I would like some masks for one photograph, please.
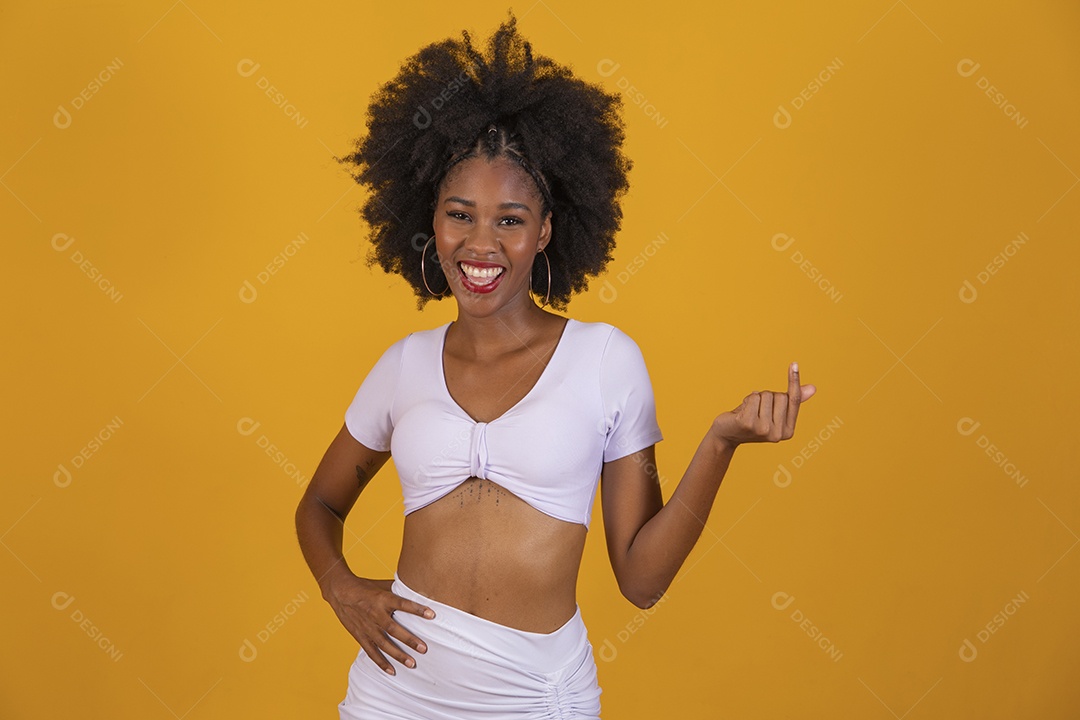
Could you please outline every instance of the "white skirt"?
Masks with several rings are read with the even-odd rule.
[[[339,704],[340,720],[466,720],[477,717],[486,720],[599,720],[601,695],[593,653],[579,607],[572,618],[552,633],[535,633],[504,626],[421,595],[405,585],[396,574],[391,592],[430,607],[437,615],[431,620],[398,610],[393,618],[427,644],[427,653],[421,653],[393,638],[417,663],[413,669],[384,654],[397,672],[393,677],[375,664],[362,648],[349,671],[347,697]]]

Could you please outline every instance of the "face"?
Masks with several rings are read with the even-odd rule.
[[[533,304],[529,294],[530,273],[537,254],[549,242],[551,230],[550,216],[541,219],[541,202],[533,180],[525,171],[508,160],[478,157],[460,162],[446,178],[439,192],[433,223],[436,239],[435,243],[442,266],[461,309],[471,314],[488,315],[504,309],[511,310]]]

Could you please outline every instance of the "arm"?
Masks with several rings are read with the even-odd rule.
[[[623,595],[639,608],[648,608],[660,600],[698,540],[708,518],[716,495],[736,447],[712,436],[710,431],[698,448],[681,481],[667,504],[663,503],[655,461],[655,446],[605,464],[602,476],[602,507],[609,558]]]
[[[375,581],[357,577],[349,568],[343,556],[343,531],[345,519],[366,485],[391,456],[389,452],[372,450],[353,438],[344,425],[324,455],[296,510],[295,519],[298,538],[302,553],[318,583],[323,597],[331,606],[344,626],[360,644],[370,659],[392,676],[396,671],[382,653],[389,655],[408,667],[415,667],[415,661],[391,640],[390,635],[422,653],[427,651],[424,642],[393,620],[394,611],[403,611],[429,618],[435,617],[432,609],[391,593],[392,580]]]
[[[800,386],[797,365],[789,369],[789,387],[786,393],[772,392],[750,393],[739,407],[716,418],[696,452],[683,477],[667,504],[663,505],[653,446],[604,464],[602,476],[602,506],[609,557],[621,591],[636,607],[647,608],[656,603],[666,591],[700,536],[736,447],[745,442],[776,442],[792,437],[800,403],[817,392],[813,385]]]
[[[299,542],[304,558],[316,579],[325,600],[335,578],[352,575],[343,555],[343,529],[345,520],[363,489],[390,457],[390,453],[371,450],[352,438],[344,424],[324,455],[297,508],[295,518]]]

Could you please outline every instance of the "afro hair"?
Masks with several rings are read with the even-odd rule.
[[[435,297],[425,287],[420,261],[430,233],[440,185],[455,164],[471,157],[506,157],[521,166],[535,181],[544,216],[551,213],[552,235],[546,250],[550,265],[550,305],[563,311],[572,294],[586,290],[589,276],[597,276],[611,259],[622,217],[619,201],[629,187],[627,175],[633,164],[621,151],[624,135],[621,97],[573,76],[571,69],[532,51],[531,44],[519,35],[512,10],[488,42],[486,55],[474,48],[468,31],[462,31],[463,40],[450,39],[430,44],[405,61],[396,76],[377,90],[369,105],[366,136],[355,140],[352,153],[340,159],[356,182],[370,189],[360,214],[369,227],[372,246],[367,263],[402,276],[416,292],[418,309]],[[448,285],[436,259],[427,272],[428,283],[443,290]],[[548,287],[547,264],[533,262],[533,287]]]

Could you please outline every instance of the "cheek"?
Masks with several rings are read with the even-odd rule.
[[[512,258],[517,266],[526,268],[534,262],[538,256],[537,253],[535,240],[532,238],[522,238],[521,242],[517,243],[512,253]]]
[[[445,218],[437,215],[433,220],[432,226],[434,234],[438,237],[446,232],[446,225]]]
[[[440,255],[445,256],[450,252],[450,248],[456,246],[458,239],[458,231],[449,223],[442,219],[433,221],[433,233],[436,239],[432,244],[438,247]]]
[[[444,267],[444,273],[453,270],[452,264],[449,259],[452,257],[455,250],[460,244],[458,240],[454,235],[452,229],[446,228],[440,228],[437,223],[435,227],[435,239],[431,244],[427,251],[429,260],[431,260],[433,255],[437,254]]]

